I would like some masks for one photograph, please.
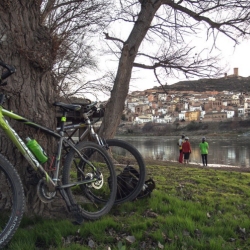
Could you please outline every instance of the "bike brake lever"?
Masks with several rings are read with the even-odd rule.
[[[1,104],[2,106],[5,101],[5,95],[4,94],[0,94],[0,106]]]
[[[91,110],[85,113],[84,114],[88,117],[92,115],[93,115],[94,111]]]
[[[2,82],[0,79],[0,86],[6,86],[7,84],[7,82]]]

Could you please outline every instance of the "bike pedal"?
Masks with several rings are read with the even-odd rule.
[[[76,216],[76,220],[71,223],[74,225],[80,225],[84,222],[84,218],[81,216]]]
[[[72,212],[75,219],[72,223],[75,225],[80,225],[84,222],[84,218],[80,213],[79,206],[76,204],[71,204],[69,207],[69,211],[71,211]]]

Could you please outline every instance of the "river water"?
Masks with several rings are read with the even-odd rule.
[[[240,136],[232,138],[207,138],[207,142],[209,143],[208,164],[216,166],[233,166],[250,168],[250,135],[247,136]],[[138,137],[118,137],[116,138],[124,140],[135,146],[140,152],[145,159],[149,158],[154,159],[165,161],[178,161],[179,153],[177,142],[180,137],[170,136],[162,136],[158,137],[154,136],[149,136],[145,137],[142,136]],[[190,162],[197,164],[201,163],[201,157],[199,149],[200,137],[189,137],[192,149],[192,152],[190,156]]]

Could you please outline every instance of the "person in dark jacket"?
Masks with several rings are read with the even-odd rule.
[[[187,137],[185,137],[185,140],[182,145],[182,149],[184,157],[184,164],[188,164],[189,163],[189,159],[191,152],[191,145],[189,141],[189,138]]]

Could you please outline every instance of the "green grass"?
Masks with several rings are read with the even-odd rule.
[[[235,250],[250,249],[250,173],[244,173],[211,169],[177,166],[161,166],[153,165],[148,167],[148,175],[156,181],[156,188],[150,197],[133,202],[129,202],[113,207],[110,213],[99,220],[92,222],[86,222],[79,226],[75,226],[68,220],[53,220],[38,218],[24,218],[19,228],[6,249],[16,250],[47,249],[76,249],[97,249],[104,250],[109,248],[113,250],[161,249],[174,250],[178,249]],[[87,246],[92,242],[94,247]]]

